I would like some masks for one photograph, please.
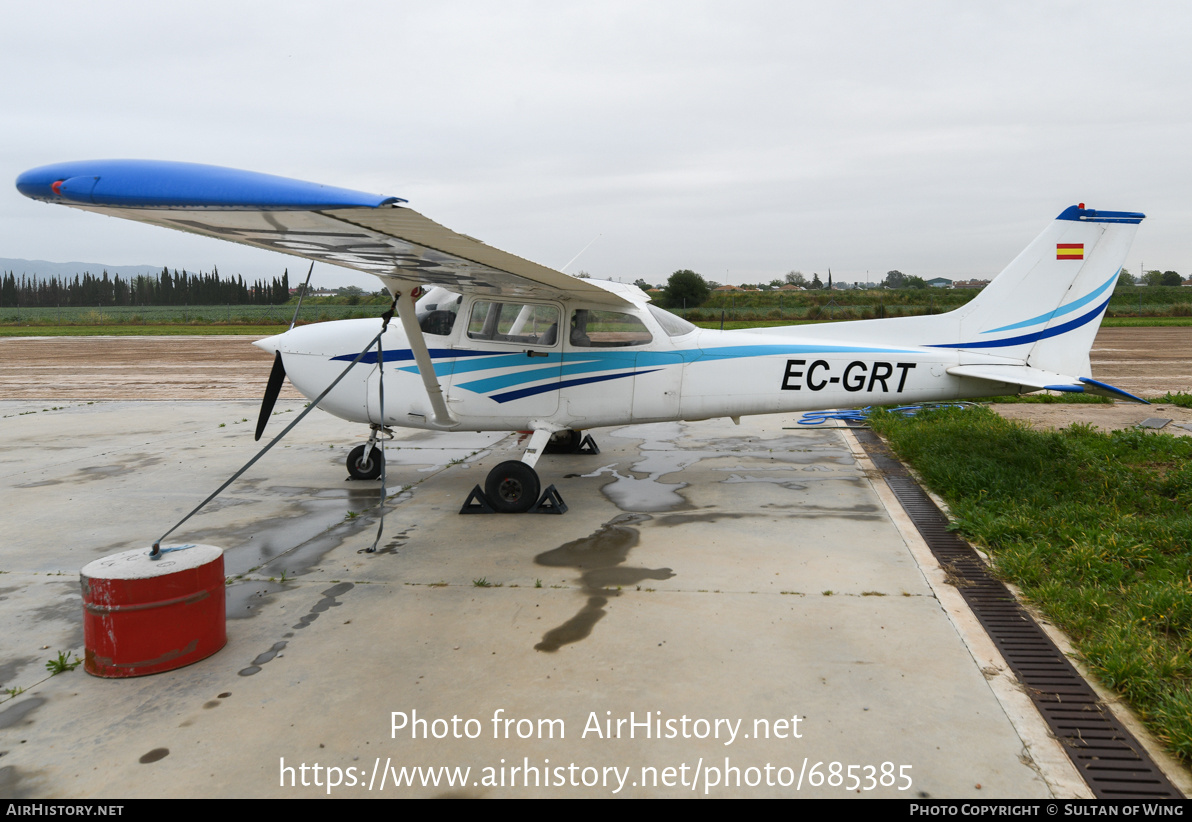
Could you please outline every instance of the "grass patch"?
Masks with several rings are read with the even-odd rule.
[[[962,411],[943,409],[907,418],[883,412],[871,415],[870,423],[951,507],[957,531],[989,552],[998,574],[1020,586],[1026,596],[1069,635],[1091,669],[1108,685],[1123,695],[1156,735],[1185,763],[1192,762],[1192,512],[1192,439],[1134,430],[1103,433],[1085,424],[1055,432],[1035,431],[981,408]]]
[[[1104,327],[1181,327],[1192,326],[1192,317],[1183,316],[1171,317],[1141,316],[1143,317],[1104,317],[1100,326]]]
[[[1162,403],[1173,404],[1180,407],[1188,408],[1192,408],[1192,394],[1182,393],[1177,393],[1173,394],[1169,392],[1163,396],[1153,401]]]
[[[72,653],[65,651],[58,651],[57,657],[46,662],[45,666],[47,671],[53,676],[73,670],[82,664],[82,660],[75,655],[72,660]]]

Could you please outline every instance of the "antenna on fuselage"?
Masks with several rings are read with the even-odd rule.
[[[585,247],[563,266],[559,270],[566,273],[566,269],[572,264],[593,244],[600,238],[601,234],[598,233]]]

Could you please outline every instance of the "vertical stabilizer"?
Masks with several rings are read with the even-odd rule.
[[[1077,376],[1090,375],[1089,352],[1139,223],[1146,216],[1140,213],[1095,211],[1082,205],[1069,207],[970,303],[953,313],[959,321],[959,338],[956,342],[938,343],[934,346],[1006,357],[1038,369]]]

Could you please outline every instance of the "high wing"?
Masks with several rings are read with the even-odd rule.
[[[370,273],[380,278],[392,292],[399,283],[440,285],[458,293],[476,293],[536,299],[573,300],[624,307],[632,302],[617,292],[493,248],[473,238],[452,231],[403,205],[404,200],[251,172],[198,164],[135,160],[100,160],[56,164],[29,170],[17,179],[17,190],[31,198],[266,249]]]

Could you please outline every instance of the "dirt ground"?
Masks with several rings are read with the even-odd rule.
[[[256,336],[173,336],[169,337],[56,337],[0,338],[0,399],[59,402],[84,400],[255,399],[262,395],[271,365],[271,355],[250,344]],[[1158,396],[1168,391],[1192,393],[1192,328],[1102,328],[1091,352],[1094,377],[1140,396]],[[1054,405],[1009,405],[996,408],[1007,417],[1027,420],[1037,427],[1061,427],[1080,420],[1108,429],[1133,426],[1149,418],[1166,418],[1174,421],[1163,429],[1175,433],[1192,433],[1176,426],[1192,424],[1192,412],[1185,408],[1119,403],[1112,406]],[[282,397],[301,398],[287,382]]]
[[[251,345],[256,336],[101,337],[40,337],[0,339],[0,399],[32,399],[49,401],[82,400],[254,399],[262,396],[272,364],[272,355]],[[286,382],[282,397],[293,398],[302,397]]]

